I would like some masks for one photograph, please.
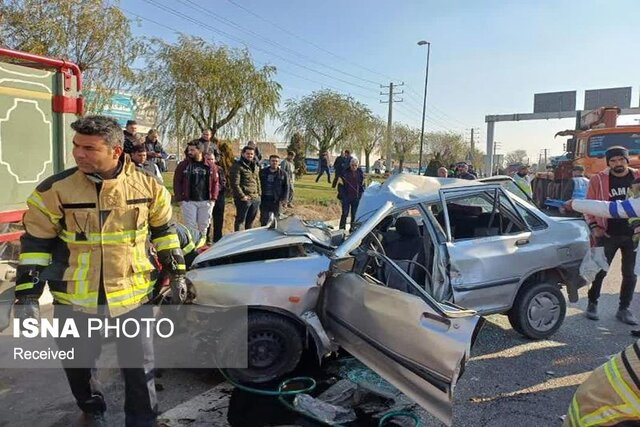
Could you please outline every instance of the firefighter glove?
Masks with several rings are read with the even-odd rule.
[[[177,274],[172,274],[170,279],[171,299],[171,304],[176,305],[182,304],[186,301],[188,289],[186,279],[184,274],[179,273]]]

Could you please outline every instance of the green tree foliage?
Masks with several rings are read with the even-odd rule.
[[[355,134],[354,141],[354,148],[361,150],[364,154],[366,170],[368,173],[370,170],[370,156],[373,151],[380,147],[385,135],[386,129],[386,123],[379,117],[368,116],[363,118],[364,119]]]
[[[132,63],[144,50],[144,44],[132,35],[129,21],[120,9],[103,0],[0,0],[0,44],[10,48],[35,54],[67,60],[78,65],[83,74],[84,92],[92,91],[94,96],[87,97],[87,111],[99,111],[109,99],[114,92],[134,82],[135,74],[131,67]]]
[[[305,154],[306,151],[305,146],[304,138],[301,133],[297,132],[292,135],[290,141],[289,145],[287,147],[287,151],[293,151],[296,155],[294,162],[295,173],[298,178],[302,176],[306,173]]]
[[[316,148],[320,152],[330,150],[337,146],[350,142],[350,139],[362,123],[363,117],[370,116],[370,112],[366,107],[349,96],[344,95],[328,90],[314,92],[298,100],[289,99],[285,103],[285,108],[281,116],[283,124],[279,130],[289,137],[300,131],[303,135],[306,142]]]
[[[420,131],[403,124],[395,124],[392,130],[392,142],[398,163],[398,168],[401,172],[404,164],[404,163],[419,145],[420,137]]]
[[[167,129],[170,134],[181,140],[187,139],[206,128],[212,128],[215,137],[220,130],[222,136],[229,137],[254,138],[262,133],[265,119],[277,117],[277,106],[280,100],[281,87],[273,78],[277,70],[271,66],[256,68],[247,50],[238,50],[211,44],[200,38],[182,35],[174,45],[158,39],[153,40],[148,55],[150,65],[141,78],[142,92],[158,106],[159,120]]]

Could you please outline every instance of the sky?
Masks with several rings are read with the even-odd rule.
[[[404,83],[393,107],[394,121],[421,128],[427,46],[417,46],[419,39],[431,42],[425,131],[449,131],[462,133],[468,141],[472,127],[477,146],[486,152],[486,114],[532,113],[535,93],[577,90],[577,109],[583,109],[584,90],[628,86],[633,87],[631,105],[638,107],[640,82],[636,79],[640,65],[640,55],[635,54],[639,37],[640,2],[631,0],[608,1],[514,1],[336,0],[313,1],[259,0],[121,0],[120,5],[128,17],[138,20],[131,26],[135,34],[175,41],[177,31],[202,37],[210,42],[248,49],[257,65],[271,64],[277,67],[276,79],[282,86],[282,100],[301,97],[327,87],[352,96],[386,121],[388,105],[379,101],[388,99],[379,92],[387,92],[381,85]],[[553,139],[555,132],[574,127],[574,119],[496,123],[495,140],[501,142],[497,152],[503,154],[518,149],[526,149],[531,163],[536,163],[543,148],[550,155],[562,154],[564,138]],[[284,136],[276,134],[277,123],[268,123],[266,140],[282,140]],[[635,116],[621,117],[621,123],[634,123]]]

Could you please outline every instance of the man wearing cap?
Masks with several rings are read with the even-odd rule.
[[[456,173],[455,178],[469,180],[474,180],[477,178],[476,177],[468,172],[468,165],[464,162],[459,162],[456,166]]]
[[[635,245],[633,239],[633,231],[627,220],[616,215],[609,219],[588,214],[584,215],[591,231],[591,235],[595,242],[604,246],[605,255],[609,265],[619,249],[622,254],[622,279],[618,311],[615,317],[622,322],[637,326],[638,322],[628,308],[631,302],[636,285],[635,264]],[[620,146],[613,146],[608,149],[605,154],[608,167],[591,178],[588,186],[586,198],[591,200],[610,201],[625,200],[628,192],[634,180],[640,176],[640,172],[629,167],[629,154],[627,148]],[[588,305],[586,313],[586,317],[593,320],[598,320],[597,304],[606,271],[600,271],[597,275],[588,292]]]

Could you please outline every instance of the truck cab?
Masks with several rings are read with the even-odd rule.
[[[0,194],[0,331],[8,325],[9,315],[14,297],[14,275],[19,251],[18,241],[22,233],[21,228],[22,217],[26,209],[26,200],[37,185],[47,177],[75,165],[72,155],[72,133],[67,131],[77,116],[83,114],[82,81],[81,71],[77,65],[60,59],[50,58],[0,47],[0,180],[2,187]]]

